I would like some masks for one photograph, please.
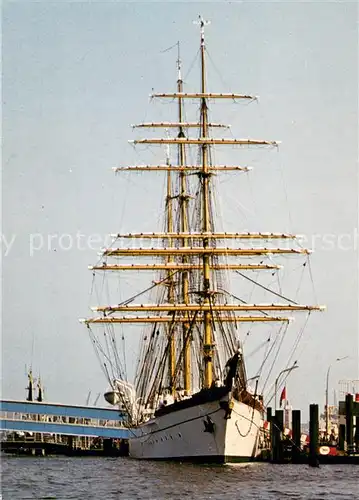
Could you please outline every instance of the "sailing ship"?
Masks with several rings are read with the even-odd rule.
[[[138,139],[133,144],[166,145],[166,161],[160,164],[126,166],[116,168],[116,172],[164,172],[166,180],[164,231],[160,232],[114,234],[111,247],[103,249],[98,264],[90,267],[94,275],[140,271],[157,273],[157,278],[142,291],[114,305],[100,305],[92,308],[94,316],[84,320],[98,354],[103,356],[102,366],[111,386],[104,398],[124,411],[132,434],[129,444],[130,456],[140,459],[173,459],[210,462],[248,461],[256,458],[259,450],[259,440],[264,418],[263,396],[258,392],[258,385],[252,388],[247,377],[243,345],[238,333],[239,325],[258,322],[285,324],[291,321],[286,312],[322,310],[322,306],[297,304],[293,302],[265,304],[235,303],[227,290],[227,273],[232,272],[276,270],[281,268],[270,259],[274,255],[309,254],[308,250],[301,248],[279,248],[271,246],[244,246],[241,242],[295,240],[296,235],[279,233],[221,232],[217,230],[213,206],[213,177],[223,172],[246,172],[250,168],[237,165],[221,165],[213,160],[212,148],[217,145],[277,147],[277,141],[212,137],[212,131],[227,127],[223,124],[212,122],[209,117],[209,104],[215,100],[253,101],[255,96],[237,93],[215,93],[207,89],[206,62],[205,21],[200,17],[200,90],[194,93],[185,93],[179,54],[177,59],[178,79],[175,93],[153,93],[153,98],[172,100],[177,105],[176,121],[142,123],[136,126],[142,130],[150,128],[168,131],[163,137]],[[144,325],[134,383],[126,379],[124,363],[115,330],[117,324],[125,330],[131,325]],[[199,112],[197,121],[185,121],[184,106],[186,102],[196,103]],[[135,303],[136,299],[150,293],[153,303]],[[197,152],[197,162],[187,161],[194,147]],[[101,334],[96,334],[96,325],[100,327]],[[145,259],[141,263],[135,262],[138,257]],[[128,241],[140,243],[125,246]],[[235,242],[235,246],[228,246],[228,241]]]

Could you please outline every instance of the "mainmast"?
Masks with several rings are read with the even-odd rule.
[[[175,325],[172,321],[168,326],[169,358],[168,356],[169,370],[169,387],[172,394],[176,393],[175,392],[176,351],[175,346]],[[174,231],[173,218],[173,204],[172,181],[172,174],[171,170],[167,170],[167,185],[166,208],[166,216],[167,220],[166,229],[169,234]],[[174,304],[175,302],[173,271],[170,268],[167,272],[167,280],[168,294],[167,292],[168,303]],[[170,148],[167,144],[167,152],[166,165],[170,166]],[[169,266],[173,263],[173,256],[169,255],[166,262]],[[168,240],[168,245],[172,248],[172,238]]]
[[[213,341],[211,315],[211,311],[207,309],[204,313],[204,342],[203,347],[204,369],[204,387],[208,388],[212,385],[213,371]],[[208,145],[205,141],[201,146],[202,152],[202,173],[201,177],[202,185],[202,214],[203,218],[202,225],[202,231],[207,234],[212,230],[210,222],[209,198],[210,174],[208,171]],[[210,301],[210,255],[207,253],[203,253],[203,285],[204,305],[209,307]],[[205,51],[204,27],[207,23],[200,17],[199,21],[201,30],[201,40],[200,44],[201,58],[201,93],[206,95]],[[208,135],[208,111],[206,97],[201,97],[201,138],[207,139]],[[209,240],[205,237],[202,241],[205,249],[209,246]]]
[[[183,375],[184,391],[185,395],[189,394],[191,390],[191,342],[190,325],[188,321],[183,324]],[[183,234],[188,233],[189,229],[188,224],[188,201],[189,199],[186,186],[186,172],[180,169],[179,178],[179,194],[180,216],[180,230]],[[189,304],[189,278],[187,270],[182,273],[182,299],[185,304]],[[179,94],[183,93],[183,81],[181,75],[181,65],[180,52],[178,43],[178,53],[177,66],[178,70],[177,89]],[[185,146],[182,142],[179,146],[178,164],[181,165],[186,165],[185,150]],[[182,98],[178,97],[178,114],[179,124],[183,123],[183,105]],[[181,124],[179,128],[178,138],[185,138],[183,126]],[[181,239],[183,248],[188,246],[188,239],[185,236]],[[188,257],[183,255],[182,260],[182,264],[188,264]]]

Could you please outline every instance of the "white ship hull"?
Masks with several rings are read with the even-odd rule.
[[[222,463],[240,461],[251,461],[258,455],[259,432],[262,422],[262,414],[257,410],[243,403],[233,400],[234,405],[229,419],[225,418],[226,410],[220,407],[220,401],[216,400],[174,411],[154,418],[134,429],[135,437],[131,438],[129,444],[130,457],[141,459],[171,459]]]

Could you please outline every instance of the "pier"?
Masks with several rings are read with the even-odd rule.
[[[5,437],[1,442],[2,450],[6,452],[30,453],[43,455],[50,454],[61,454],[80,455],[88,454],[121,455],[127,454],[130,431],[124,424],[124,414],[117,409],[112,409],[93,407],[26,401],[0,400],[0,429]]]

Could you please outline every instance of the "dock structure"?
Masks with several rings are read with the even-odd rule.
[[[349,454],[359,454],[359,398],[357,394],[355,402],[352,394],[347,394],[344,401],[339,402],[339,448]]]
[[[291,427],[284,430],[283,421],[283,410],[273,412],[271,407],[267,407],[267,424],[270,428],[266,432],[267,439],[262,450],[261,459],[275,463],[306,463],[314,467],[324,464],[359,464],[359,394],[356,394],[355,401],[352,394],[347,394],[345,400],[339,403],[339,438],[337,444],[320,438],[319,423],[319,404],[311,404],[309,408],[310,419],[309,424],[309,436],[301,434],[301,410],[292,410]]]
[[[131,430],[124,425],[125,415],[117,409],[70,405],[51,403],[8,400],[0,400],[0,430],[5,433],[5,437],[2,441],[2,447],[4,451],[13,449],[30,448],[34,453],[40,451],[40,454],[67,452],[79,452],[92,449],[95,453],[97,446],[110,453],[115,450],[114,446],[123,449],[123,443],[127,443]]]

